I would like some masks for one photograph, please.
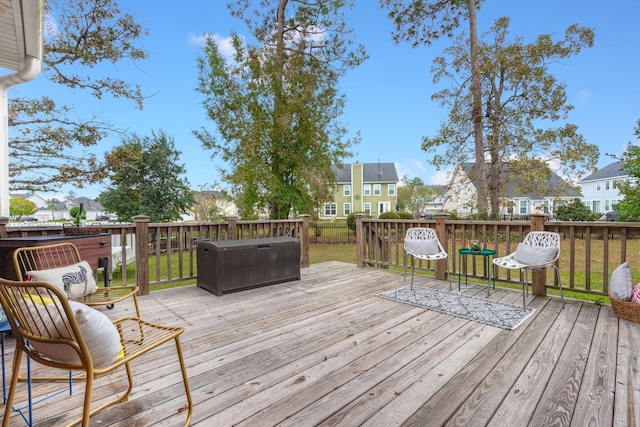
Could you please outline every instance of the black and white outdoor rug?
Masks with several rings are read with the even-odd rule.
[[[409,286],[379,294],[378,296],[387,299],[438,312],[509,330],[514,330],[536,311],[533,309],[461,294],[420,287],[414,285],[413,289]]]

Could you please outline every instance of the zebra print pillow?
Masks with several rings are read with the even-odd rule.
[[[26,274],[29,281],[41,281],[49,283],[59,288],[66,294],[68,299],[80,299],[85,296],[96,292],[97,286],[92,270],[86,260],[69,266],[59,268],[29,271]]]

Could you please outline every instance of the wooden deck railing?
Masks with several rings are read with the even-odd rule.
[[[120,252],[123,261],[120,267],[123,284],[138,284],[140,296],[149,293],[150,285],[197,279],[197,244],[201,241],[236,240],[272,237],[288,236],[300,239],[301,247],[301,267],[309,267],[309,215],[301,215],[299,219],[289,220],[240,221],[235,217],[227,217],[221,222],[150,223],[149,217],[144,216],[134,217],[133,223],[115,224],[102,224],[102,232],[112,234],[112,241],[116,242],[113,248]],[[8,238],[63,234],[62,225],[57,224],[45,225],[10,225],[8,218],[0,218],[0,238]],[[129,264],[135,263],[135,272],[131,278],[128,274],[127,260],[132,260]]]
[[[449,254],[449,272],[445,271],[445,262],[424,263],[416,261],[416,269],[433,270],[439,279],[446,279],[448,273],[456,275],[461,271],[457,254],[459,249],[468,247],[470,240],[481,240],[485,248],[497,250],[496,258],[513,252],[529,231],[536,230],[554,231],[561,234],[561,255],[558,263],[564,290],[608,297],[610,273],[621,263],[627,261],[640,273],[640,223],[551,221],[542,215],[532,215],[529,221],[469,221],[449,220],[447,215],[430,220],[376,220],[363,217],[358,218],[356,227],[358,259],[358,266],[372,266],[382,268],[404,268],[406,260],[403,244],[403,240],[406,230],[411,227],[430,227],[435,229],[443,245]],[[488,273],[481,257],[468,257],[467,269],[469,277],[486,278]],[[557,283],[547,283],[545,273],[533,275],[533,293],[539,295],[545,295],[547,289],[558,289]],[[497,281],[519,284],[519,273],[495,267],[492,274]],[[640,274],[633,282],[639,280]]]

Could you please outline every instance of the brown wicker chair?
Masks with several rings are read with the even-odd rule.
[[[192,417],[192,400],[179,337],[185,329],[181,327],[170,327],[157,325],[136,317],[121,318],[112,322],[102,313],[77,302],[68,300],[62,290],[45,282],[19,282],[0,279],[0,302],[7,315],[16,341],[12,368],[13,372],[6,403],[3,426],[8,425],[17,384],[23,353],[39,364],[68,371],[84,371],[86,375],[83,414],[70,425],[88,426],[90,416],[107,407],[127,400],[133,386],[130,362],[139,356],[169,341],[174,340],[181,369],[187,401],[187,419],[185,425],[189,425]],[[109,373],[123,366],[127,369],[128,389],[120,396],[91,410],[92,389],[94,378]],[[110,343],[108,349],[103,348],[106,342]]]
[[[45,270],[69,266],[82,261],[77,247],[71,243],[66,242],[56,244],[40,246],[19,248],[14,251],[13,256],[13,262],[16,273],[19,280],[27,280],[26,272],[33,271]],[[106,306],[110,308],[116,303],[120,302],[130,297],[133,298],[137,317],[141,317],[136,295],[138,290],[138,286],[116,286],[112,287],[98,287],[97,291],[90,295],[86,296],[78,301],[89,306]],[[107,270],[103,274],[108,274]]]

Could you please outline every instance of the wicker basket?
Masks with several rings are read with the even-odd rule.
[[[74,225],[70,225],[64,224],[63,229],[64,235],[69,236],[91,235],[98,234],[102,233],[102,226],[98,225],[84,226],[82,227]]]
[[[640,324],[640,303],[636,303],[629,301],[624,301],[611,296],[610,297],[611,304],[614,312],[618,317],[623,318]]]

